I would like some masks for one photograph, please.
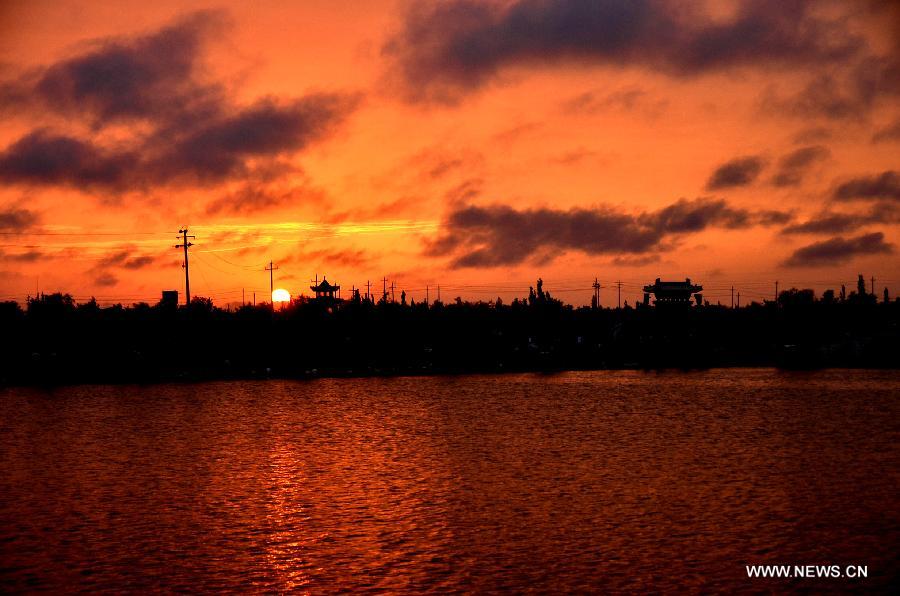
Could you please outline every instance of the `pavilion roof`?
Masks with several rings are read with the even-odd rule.
[[[689,278],[684,281],[661,281],[658,277],[654,284],[645,286],[644,291],[656,294],[663,293],[693,293],[702,291],[702,285],[692,284]]]
[[[340,285],[333,285],[328,282],[324,277],[323,280],[317,285],[310,286],[310,289],[316,292],[327,292],[336,291],[340,289]]]

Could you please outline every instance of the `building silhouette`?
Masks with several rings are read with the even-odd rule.
[[[315,300],[323,300],[334,301],[339,299],[340,286],[330,284],[324,276],[322,281],[314,285],[310,285],[310,289],[315,293]]]
[[[702,303],[702,286],[691,283],[690,277],[683,281],[663,281],[656,277],[655,284],[644,286],[644,303],[648,305],[650,293],[654,295],[654,304],[658,306],[671,306],[676,305],[689,306],[692,298],[693,297],[698,305]]]
[[[178,290],[162,290],[161,299],[159,304],[162,309],[167,310],[173,310],[177,309],[178,303]]]

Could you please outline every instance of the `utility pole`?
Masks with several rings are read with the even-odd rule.
[[[195,238],[195,235],[188,235],[188,228],[186,227],[178,231],[181,236],[182,244],[175,245],[175,248],[183,248],[184,254],[184,260],[183,265],[185,272],[185,285],[186,305],[190,305],[189,269],[188,256],[188,248],[194,244],[188,241],[188,238]]]
[[[270,272],[270,302],[274,309],[274,301],[272,295],[274,292],[274,283],[273,272],[279,268],[273,265],[273,261],[270,260],[268,267],[264,267],[264,271],[265,270]]]
[[[731,287],[731,308],[734,309],[735,305],[735,292],[733,284]]]
[[[386,277],[383,277],[383,299],[385,303],[387,300],[387,288],[386,284],[387,280]]]
[[[366,299],[369,300],[370,298],[370,294],[371,282],[368,280],[367,279],[366,286]]]
[[[600,309],[600,287],[601,287],[599,283],[598,278],[595,277],[594,283],[591,285],[594,290],[594,307]]]
[[[737,295],[737,304],[738,310],[740,307],[740,292],[738,292]]]
[[[256,293],[254,290],[253,295],[253,305],[255,308],[256,304]]]
[[[618,295],[618,299],[617,308],[621,308],[621,293],[622,283],[621,281],[617,281]]]
[[[245,294],[245,290],[246,289],[242,288],[242,306],[244,306],[246,305]]]
[[[391,302],[394,303],[395,301],[395,284],[392,280],[391,287]]]

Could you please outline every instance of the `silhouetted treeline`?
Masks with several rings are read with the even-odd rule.
[[[223,310],[207,299],[195,298],[189,307],[168,304],[101,307],[94,301],[77,305],[69,295],[54,294],[28,300],[24,307],[14,302],[1,303],[0,383],[151,382],[156,380],[277,376],[401,374],[640,367],[782,366],[787,367],[900,367],[898,336],[900,302],[866,293],[864,285],[849,294],[829,291],[818,297],[810,290],[785,290],[777,302],[756,303],[736,309],[715,305],[658,308],[641,304],[621,309],[573,307],[553,298],[540,285],[523,300],[423,304],[359,299],[335,302],[302,299],[273,311],[269,304]]]

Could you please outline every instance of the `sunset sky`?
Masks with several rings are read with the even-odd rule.
[[[274,260],[277,286],[306,295],[316,274],[349,289],[387,278],[417,300],[440,283],[443,299],[523,296],[538,275],[553,294],[575,304],[589,303],[595,276],[602,281],[601,303],[615,306],[615,280],[631,303],[654,278],[690,279],[705,286],[708,300],[728,303],[733,283],[745,302],[772,297],[775,285],[854,289],[858,272],[895,295],[900,291],[900,10],[897,2],[525,0],[420,2],[319,0],[196,3],[6,0],[0,8],[0,300],[59,290],[108,302],[158,301],[162,289],[183,289],[182,255],[174,246],[180,226],[196,235],[190,258],[192,295],[212,297],[219,305],[269,294],[265,265]]]

